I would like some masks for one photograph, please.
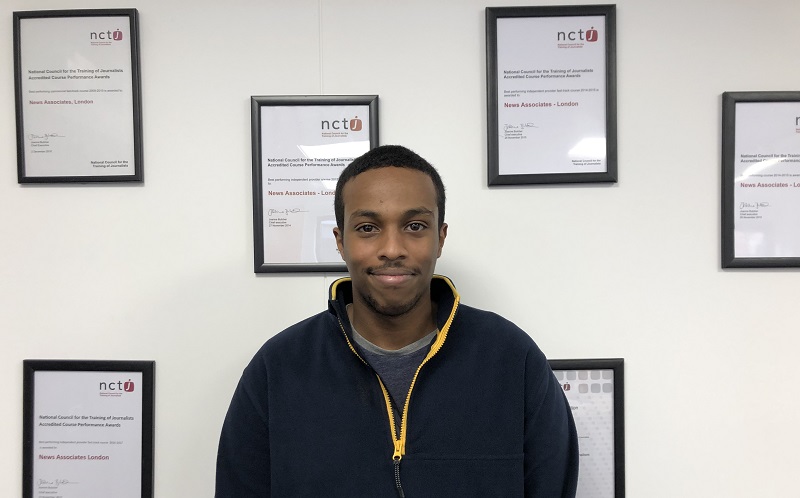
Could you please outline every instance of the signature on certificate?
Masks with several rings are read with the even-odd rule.
[[[38,479],[38,488],[47,488],[51,489],[53,488],[57,488],[62,485],[73,484],[79,484],[76,482],[74,482],[67,479],[61,479],[60,478],[56,479],[49,480],[43,479]]]
[[[753,203],[745,202],[741,202],[739,208],[740,209],[753,209],[753,208],[757,209],[763,207],[768,207],[770,206],[769,202],[751,202]]]
[[[299,208],[289,208],[285,209],[268,209],[268,216],[277,215],[284,215],[309,212],[307,210],[303,210]]]
[[[45,133],[43,134],[29,134],[28,137],[29,140],[37,140],[53,138],[65,138],[64,136],[57,133]]]
[[[504,127],[504,131],[509,132],[507,131],[514,130],[521,130],[525,128],[537,128],[537,126],[533,123],[521,123],[517,124],[505,124]]]

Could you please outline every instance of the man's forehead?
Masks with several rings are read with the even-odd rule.
[[[343,186],[342,197],[346,213],[353,213],[359,211],[375,211],[388,209],[404,211],[408,210],[427,211],[435,215],[437,207],[436,198],[436,192],[432,179],[425,173],[415,169],[390,166],[366,171],[354,177]]]
[[[421,194],[431,193],[436,196],[435,187],[430,176],[416,169],[401,167],[388,166],[365,171],[354,177],[343,186],[343,195],[357,195],[378,193],[385,190],[406,189],[419,190]]]

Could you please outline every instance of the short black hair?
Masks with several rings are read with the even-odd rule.
[[[435,187],[438,212],[438,224],[440,229],[444,223],[446,198],[444,185],[438,171],[426,160],[408,148],[398,145],[384,145],[370,150],[353,161],[340,174],[336,187],[334,201],[334,208],[337,226],[341,230],[344,224],[344,202],[342,194],[345,184],[358,175],[366,171],[386,167],[397,167],[413,169],[424,173],[430,177]]]

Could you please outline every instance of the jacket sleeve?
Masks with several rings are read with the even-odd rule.
[[[534,346],[529,352],[526,362],[526,388],[524,454],[525,476],[525,497],[575,498],[577,488],[579,455],[577,434],[570,407],[562,390],[543,354]]]
[[[215,498],[270,498],[270,452],[268,422],[268,407],[267,403],[268,387],[266,368],[258,359],[254,359],[244,372],[235,391],[222,428],[217,457]]]

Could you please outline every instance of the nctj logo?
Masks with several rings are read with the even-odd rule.
[[[349,119],[345,118],[338,120],[329,121],[325,120],[321,121],[321,130],[340,130],[361,131],[363,127],[362,120],[355,116],[355,118]]]
[[[129,378],[126,382],[121,381],[103,382],[99,382],[99,396],[112,396],[117,397],[122,395],[122,392],[134,392],[135,388],[135,383]]]
[[[122,41],[124,37],[123,32],[118,29],[113,31],[109,30],[105,32],[93,32],[89,33],[90,43],[93,45],[110,45],[114,41]]]
[[[327,138],[343,138],[348,137],[350,132],[360,132],[363,128],[362,120],[356,116],[353,118],[344,118],[330,121],[326,120],[321,120],[321,136]]]
[[[577,31],[563,32],[557,32],[557,41],[579,41],[596,42],[599,38],[598,30],[592,27],[590,29],[585,31],[581,29]]]

